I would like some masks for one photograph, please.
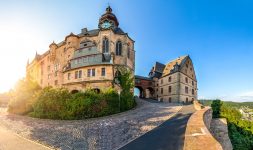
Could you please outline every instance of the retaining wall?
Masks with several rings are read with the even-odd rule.
[[[209,131],[212,118],[212,109],[209,107],[205,107],[207,108],[200,109],[198,110],[193,114],[192,115],[188,121],[186,131],[185,133],[184,150],[222,150],[222,146],[221,145],[212,135]]]

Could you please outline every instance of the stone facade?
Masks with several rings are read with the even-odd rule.
[[[140,89],[142,97],[158,99],[159,101],[174,102],[178,103],[180,102],[187,103],[192,102],[197,99],[197,82],[193,64],[191,58],[188,56],[182,56],[172,61],[165,65],[157,62],[155,64],[152,68],[149,74],[149,78],[138,76],[136,76],[136,83],[138,79],[139,80],[141,81],[142,85],[140,84],[136,84],[136,87]]]
[[[87,28],[82,29],[80,34],[74,34],[72,33],[65,37],[64,41],[57,44],[54,42],[49,45],[49,50],[44,53],[45,54],[40,55],[36,53],[34,60],[30,63],[28,62],[26,70],[26,76],[37,82],[43,88],[48,86],[59,87],[65,87],[71,90],[84,90],[88,88],[101,90],[112,86],[117,66],[122,66],[129,69],[134,75],[135,65],[135,60],[134,41],[129,37],[127,33],[123,32],[121,28],[118,27],[119,23],[116,17],[112,12],[112,10],[109,6],[99,20],[98,29],[90,30],[88,32]]]

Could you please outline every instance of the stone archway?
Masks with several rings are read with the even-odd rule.
[[[98,88],[94,88],[92,89],[96,94],[97,92],[97,94],[101,92],[102,91]]]
[[[72,90],[71,93],[72,94],[78,93],[80,91],[76,90]]]
[[[145,97],[143,88],[139,86],[135,86],[135,89],[136,87],[139,91],[139,93],[138,97],[140,98],[144,98]]]
[[[149,87],[145,89],[145,98],[154,98],[154,92],[155,92],[153,88],[151,87]]]

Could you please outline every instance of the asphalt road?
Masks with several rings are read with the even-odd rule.
[[[186,125],[188,120],[193,112],[195,112],[193,105],[186,105],[173,117],[166,121],[162,124],[154,129],[150,131],[138,138],[119,149],[120,150],[182,150],[184,145],[184,134],[186,129]]]

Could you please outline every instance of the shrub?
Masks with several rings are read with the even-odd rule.
[[[51,87],[48,87],[44,89],[39,93],[37,100],[34,104],[33,107],[33,111],[31,114],[32,116],[42,118],[61,119],[63,119],[69,115],[67,114],[66,110],[66,101],[70,100],[73,97],[67,89],[59,88],[61,89],[55,89]]]
[[[37,98],[37,94],[39,93],[41,89],[39,85],[35,82],[28,79],[22,79],[18,81],[15,87],[11,92],[10,90],[10,100],[8,104],[8,112],[9,112],[17,114],[26,114],[32,111],[32,106],[35,102]]]
[[[29,114],[34,117],[42,118],[57,119],[79,119],[97,117],[108,115],[120,112],[119,107],[119,96],[115,90],[111,88],[100,93],[97,93],[91,90],[87,90],[86,92],[80,92],[72,94],[65,89],[44,88],[38,96],[36,103],[34,103],[33,108],[33,112]],[[127,110],[133,107],[135,105],[131,104],[134,102],[131,95],[127,97],[122,98],[121,110]]]

